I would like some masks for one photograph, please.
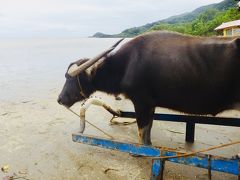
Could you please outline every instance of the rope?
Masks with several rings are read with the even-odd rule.
[[[81,95],[85,98],[86,98],[88,97],[84,94],[81,84],[80,85],[79,75],[77,75],[77,79],[80,90],[80,95]]]
[[[120,116],[113,116],[111,120],[110,121],[110,125],[130,125],[136,123],[136,120],[135,120],[131,122],[126,122],[128,121],[121,122],[115,121],[115,118],[118,118]]]
[[[220,145],[210,147],[210,148],[200,150],[188,153],[182,154],[183,155],[168,156],[162,156],[155,158],[152,159],[162,159],[177,158],[191,156],[196,154],[199,153],[207,152],[208,151],[221,148],[237,144],[240,144],[240,141],[236,141],[234,142],[228,143]]]
[[[85,120],[87,123],[96,129],[100,131],[110,138],[113,139],[115,138],[104,131],[93,124],[86,120]],[[80,118],[80,116],[75,112],[69,108],[65,106],[65,108]]]
[[[233,142],[220,145],[210,147],[210,148],[200,150],[188,153],[183,153],[179,152],[177,153],[181,153],[181,155],[169,156],[162,156],[152,159],[160,159],[165,160],[171,158],[171,159],[174,158],[186,157],[194,155],[198,153],[201,153],[225,147],[237,144],[240,144],[240,141],[237,141]],[[122,125],[127,125],[135,123],[137,121],[129,122],[118,122],[113,120],[118,116],[120,116],[120,112],[118,112],[112,109],[108,106],[107,105],[103,105],[104,108],[112,114],[113,114],[113,118],[110,121],[111,124]],[[107,136],[111,139],[114,139],[114,137],[104,131],[93,124],[86,120],[85,120],[87,123]],[[64,106],[65,108],[80,118],[80,115],[79,115],[72,110],[66,106]],[[78,78],[78,82],[80,87],[81,92],[80,93],[81,95],[82,89]],[[164,149],[163,147],[162,149]],[[84,96],[84,93],[83,94]]]
[[[180,155],[170,156],[162,156],[155,158],[152,159],[160,159],[165,160],[171,158],[171,159],[174,158],[186,157],[194,155],[198,153],[201,153],[209,151],[216,149],[218,149],[229,146],[237,144],[240,144],[240,141],[237,141],[233,142],[220,145],[210,147],[210,148],[199,150],[192,152],[188,153],[184,153]],[[112,139],[113,139],[115,138],[104,131],[93,124],[86,120],[85,120],[87,123],[96,129],[100,131],[107,136]],[[65,108],[80,118],[80,116],[75,112],[69,108],[65,106]],[[113,118],[112,120],[109,122],[112,122]],[[130,123],[129,123],[127,124],[132,124]],[[177,153],[182,153],[180,152],[179,152]],[[163,147],[162,149],[164,149]]]

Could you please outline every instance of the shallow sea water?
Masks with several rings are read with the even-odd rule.
[[[14,100],[31,99],[31,97],[44,97],[48,91],[56,87],[62,87],[65,80],[64,75],[69,64],[72,62],[81,58],[88,58],[92,57],[106,48],[110,47],[118,39],[113,39],[77,38],[30,38],[26,39],[0,39],[0,100],[8,101],[9,100]]]

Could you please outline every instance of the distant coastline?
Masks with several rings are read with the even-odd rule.
[[[236,7],[237,7],[237,0],[223,0],[222,2],[200,7],[190,12],[170,17],[166,19],[161,20],[138,27],[135,27],[127,29],[118,34],[111,34],[113,35],[103,33],[99,31],[90,37],[97,38],[108,38],[133,37],[142,34],[146,32],[160,30],[166,30],[173,31],[181,33],[186,34],[201,36],[206,36],[217,35],[217,32],[214,31],[214,28],[218,26],[225,21],[229,21],[233,20],[240,19],[240,14]],[[234,12],[237,15],[233,16]]]

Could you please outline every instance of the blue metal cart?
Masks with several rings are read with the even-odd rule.
[[[76,133],[77,134],[72,134],[73,141],[103,148],[110,149],[133,154],[138,155],[144,156],[152,158],[152,168],[151,179],[162,179],[165,161],[166,161],[193,166],[208,169],[208,176],[211,180],[211,170],[237,175],[239,180],[240,180],[240,160],[238,155],[232,158],[225,158],[217,156],[198,153],[187,157],[170,158],[164,159],[159,159],[160,156],[174,156],[179,155],[179,153],[165,148],[160,148],[152,146],[146,146],[138,144],[122,142],[113,140],[80,134]],[[193,142],[194,139],[195,123],[208,124],[220,125],[229,126],[236,126],[240,127],[240,119],[230,118],[207,117],[199,116],[176,115],[170,114],[155,114],[154,119],[156,120],[167,121],[186,122],[186,141]],[[135,113],[131,112],[121,112],[121,117],[135,118]]]

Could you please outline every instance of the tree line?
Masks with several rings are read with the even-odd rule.
[[[188,34],[198,36],[207,36],[218,35],[219,32],[214,31],[215,28],[225,22],[236,20],[240,19],[240,12],[238,8],[231,8],[225,11],[220,11],[216,9],[208,9],[202,13],[194,20],[190,22],[182,23],[168,24],[170,23],[160,23],[155,25],[148,30],[149,31],[165,30],[177,32],[185,34]]]

